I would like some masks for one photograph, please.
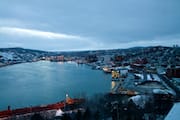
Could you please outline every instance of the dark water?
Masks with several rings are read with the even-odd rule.
[[[65,99],[65,94],[68,93],[72,97],[90,96],[97,93],[104,93],[109,91],[110,87],[110,76],[105,74],[101,71],[96,70],[92,70],[89,66],[83,65],[78,65],[75,63],[59,63],[44,61],[32,63],[27,63],[9,66],[0,68],[0,110],[6,109],[9,104],[13,110],[15,108],[31,106],[57,102]]]

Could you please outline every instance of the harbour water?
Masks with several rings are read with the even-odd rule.
[[[12,109],[16,108],[33,106],[57,102],[65,99],[65,94],[69,94],[69,96],[74,97],[78,97],[89,96],[89,97],[95,94],[104,93],[108,92],[110,89],[110,85],[111,75],[105,74],[101,71],[97,70],[92,70],[90,66],[84,65],[79,65],[73,62],[64,63],[44,61],[39,61],[39,62],[19,64],[0,68],[0,110],[7,109],[7,106],[10,105]]]

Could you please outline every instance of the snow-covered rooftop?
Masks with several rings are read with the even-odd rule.
[[[61,116],[65,113],[60,109],[59,108],[56,112],[56,115],[54,116]]]
[[[176,103],[175,103],[168,114],[165,118],[165,120],[180,120],[180,102]]]
[[[145,95],[135,95],[137,96],[130,97],[129,100],[132,100],[135,104],[141,108],[144,108],[146,103],[149,99],[149,97]]]

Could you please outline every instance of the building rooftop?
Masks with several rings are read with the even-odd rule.
[[[165,120],[180,120],[180,102],[176,103],[175,103],[166,117]]]

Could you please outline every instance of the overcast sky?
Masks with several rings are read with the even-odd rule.
[[[85,50],[102,49],[125,48],[140,46],[145,46],[160,45],[171,46],[174,44],[180,45],[180,0],[0,0],[0,47],[19,47],[52,51],[55,50]]]

